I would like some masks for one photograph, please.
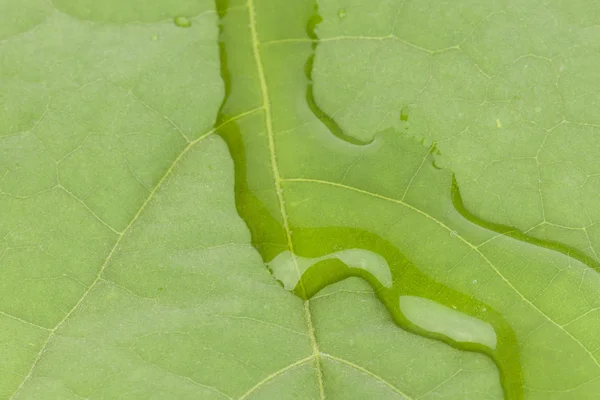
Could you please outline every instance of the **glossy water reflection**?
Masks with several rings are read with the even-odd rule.
[[[501,375],[505,399],[523,399],[523,387],[536,379],[543,380],[547,366],[535,343],[559,343],[569,351],[548,350],[556,360],[552,373],[559,377],[574,373],[573,361],[593,363],[586,336],[575,337],[567,325],[591,307],[600,307],[592,287],[579,286],[590,264],[568,248],[530,240],[506,227],[493,226],[466,213],[451,174],[435,164],[435,153],[402,133],[415,118],[407,105],[397,112],[404,129],[379,132],[372,141],[362,142],[345,134],[331,117],[318,107],[313,96],[312,75],[315,53],[322,44],[314,31],[322,18],[314,12],[314,2],[285,2],[282,13],[274,12],[275,3],[267,10],[255,7],[255,18],[251,18],[248,8],[238,3],[229,10],[225,1],[218,1],[222,26],[221,65],[227,93],[215,130],[227,143],[235,161],[236,207],[251,231],[252,242],[277,280],[303,299],[310,299],[324,287],[352,276],[362,277],[370,284],[396,324],[404,330],[445,343],[456,348],[488,355],[496,364]],[[574,311],[556,306],[551,295],[562,295],[564,288],[572,288],[568,295]],[[528,365],[521,360],[526,351]],[[248,30],[249,20],[255,32]]]
[[[497,337],[494,329],[489,323],[428,299],[414,296],[399,296],[400,308],[403,314],[412,322],[418,326],[428,331],[440,333],[458,342],[479,343],[489,347],[495,350],[497,343]]]
[[[281,281],[286,289],[291,290],[295,289],[303,274],[312,266],[324,260],[336,259],[340,261],[350,268],[355,268],[367,272],[377,279],[381,285],[388,288],[392,286],[392,277],[389,265],[385,259],[379,254],[363,249],[347,249],[319,257],[311,258],[294,255],[288,250],[281,253],[268,263],[273,275],[277,280]]]

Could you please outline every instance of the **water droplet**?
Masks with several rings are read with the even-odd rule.
[[[408,121],[409,113],[409,108],[408,106],[404,106],[400,111],[400,120],[403,121]]]
[[[474,279],[472,283],[474,284],[477,284],[478,281],[475,279],[475,281]]]
[[[152,35],[151,38],[151,40],[155,41],[158,40],[159,36],[158,38],[158,35]]]
[[[315,258],[307,258],[299,256],[294,256],[288,251],[284,251],[274,258],[268,265],[275,278],[283,283],[284,287],[289,290],[294,290],[302,275],[306,271],[313,265],[321,261],[329,259],[337,259],[351,268],[358,268],[370,273],[375,278],[384,286],[388,288],[392,286],[392,277],[389,265],[383,257],[376,253],[362,249],[347,249]]]
[[[402,312],[411,322],[426,330],[433,332],[440,333],[458,342],[477,343],[490,347],[491,349],[495,349],[497,344],[497,337],[494,328],[488,323],[482,320],[456,310],[456,306],[449,307],[428,299],[414,296],[400,296],[399,305]]]
[[[451,231],[450,234],[451,237],[455,237],[457,236],[457,232],[455,231]]]
[[[344,8],[340,8],[338,11],[338,16],[340,19],[344,19],[345,18],[347,14],[346,15],[346,10]]]
[[[191,26],[191,21],[186,17],[180,16],[178,16],[174,18],[174,21],[175,25],[179,27],[186,28]]]

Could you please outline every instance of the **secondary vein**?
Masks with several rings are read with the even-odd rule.
[[[149,194],[144,202],[124,230],[119,233],[116,241],[103,263],[95,278],[78,301],[55,327],[50,330],[48,336],[42,345],[29,371],[15,391],[8,400],[12,400],[30,378],[36,366],[39,362],[48,345],[55,335],[57,331],[63,324],[79,307],[87,297],[90,292],[101,279],[104,272],[123,239],[145,209],[165,181],[171,174],[175,167],[188,151],[197,144],[216,132],[220,127],[254,112],[260,109],[254,109],[243,113],[228,120],[192,141],[187,145],[175,159]]]
[[[507,279],[480,249],[480,245],[475,245],[454,231],[448,226],[438,219],[431,215],[403,201],[344,184],[324,180],[305,178],[286,178],[284,182],[299,182],[321,184],[328,185],[349,190],[399,204],[431,220],[446,230],[456,235],[454,236],[468,246],[479,255],[490,268],[526,303],[535,310],[549,322],[567,335],[582,348],[596,365],[600,367],[600,363],[594,354],[578,339],[561,325],[555,321],[538,307],[530,300]]]

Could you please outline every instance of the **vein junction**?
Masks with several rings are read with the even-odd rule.
[[[150,192],[148,196],[127,226],[123,231],[117,233],[117,238],[115,242],[98,272],[95,278],[79,300],[65,315],[62,320],[58,322],[54,328],[50,329],[40,328],[49,331],[48,335],[36,356],[30,369],[9,400],[13,399],[30,379],[34,370],[47,348],[59,329],[81,305],[98,282],[102,281],[102,276],[117,250],[122,240],[131,229],[135,223],[167,179],[172,173],[176,166],[193,147],[213,134],[222,126],[253,113],[260,109],[253,109],[233,117],[194,140],[189,143],[174,160],[167,170],[155,186]]]

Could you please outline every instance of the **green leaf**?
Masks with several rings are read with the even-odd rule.
[[[368,13],[360,11],[361,0],[346,2],[322,2],[320,11],[324,21],[317,30],[323,43],[319,48],[313,75],[316,81],[325,80],[329,85],[316,86],[315,97],[322,108],[330,114],[348,135],[365,140],[372,138],[375,126],[383,129],[394,124],[400,107],[409,107],[411,116],[407,130],[410,135],[435,141],[442,154],[437,162],[454,172],[469,211],[490,222],[511,226],[545,242],[562,243],[577,249],[596,262],[600,260],[600,219],[598,199],[600,172],[598,146],[590,146],[597,138],[600,121],[597,111],[600,99],[595,89],[598,79],[597,3],[585,0],[566,3],[559,1],[460,1],[441,7],[436,1],[375,2]],[[345,7],[345,18],[338,17],[339,7]]]
[[[600,389],[598,267],[594,246],[594,115],[582,96],[593,102],[594,23],[584,1],[579,5],[463,1],[443,6],[435,2],[320,2],[302,1],[203,1],[147,2],[28,1],[24,18],[14,18],[21,10],[6,1],[0,7],[0,74],[4,107],[0,109],[0,313],[0,397],[10,399],[212,399],[325,399],[593,399]],[[585,198],[569,203],[564,200],[580,182],[562,164],[583,169]],[[579,220],[574,204],[584,204],[589,220]]]

